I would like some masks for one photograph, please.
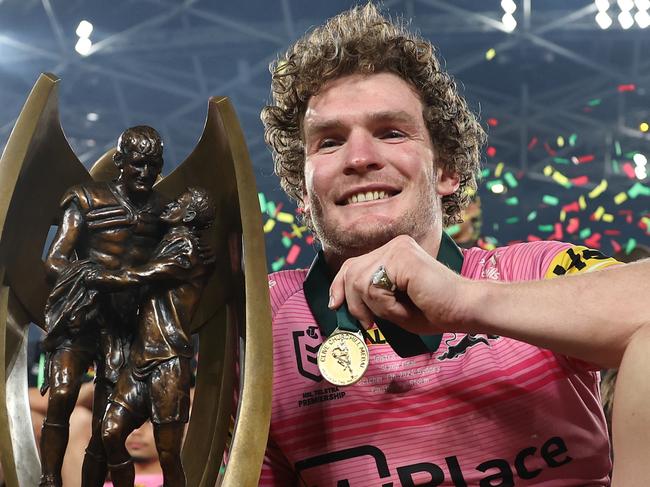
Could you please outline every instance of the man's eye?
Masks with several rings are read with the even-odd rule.
[[[340,143],[336,139],[330,138],[325,138],[327,139],[323,139],[318,145],[319,150],[320,149],[324,149],[338,146]]]
[[[388,139],[401,138],[405,137],[405,135],[402,131],[391,129],[393,130],[388,130],[383,133],[380,138],[384,139]]]

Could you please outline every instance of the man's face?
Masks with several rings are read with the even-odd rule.
[[[145,155],[137,152],[131,152],[122,156],[121,174],[120,179],[126,186],[127,190],[131,193],[146,193],[151,192],[154,184],[161,171],[163,163],[162,158]]]
[[[304,210],[310,213],[317,234],[325,250],[346,256],[359,255],[380,246],[401,234],[409,234],[424,246],[438,236],[441,227],[440,196],[453,192],[457,186],[457,178],[448,176],[436,167],[434,149],[422,115],[422,103],[411,85],[394,74],[381,73],[370,75],[349,75],[326,83],[322,90],[309,101],[303,123],[303,136],[305,144],[305,167]]]
[[[161,220],[171,225],[178,224],[184,221],[189,221],[194,215],[187,211],[191,203],[192,197],[189,192],[184,192],[175,200],[169,203],[161,215]]]

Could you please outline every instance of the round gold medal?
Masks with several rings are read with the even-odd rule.
[[[319,369],[323,377],[332,384],[338,386],[346,386],[354,384],[364,375],[369,363],[369,351],[361,332],[346,331],[337,329],[323,342],[318,352],[317,360]]]

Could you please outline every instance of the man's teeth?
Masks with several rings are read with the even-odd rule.
[[[348,204],[369,201],[389,198],[385,191],[368,191],[370,192],[356,194],[348,198],[347,202]]]

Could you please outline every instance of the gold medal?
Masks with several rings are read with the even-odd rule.
[[[364,375],[369,363],[369,351],[361,331],[354,332],[337,329],[322,343],[318,352],[317,360],[319,369],[323,377],[332,384],[338,386],[347,386],[355,383]]]

